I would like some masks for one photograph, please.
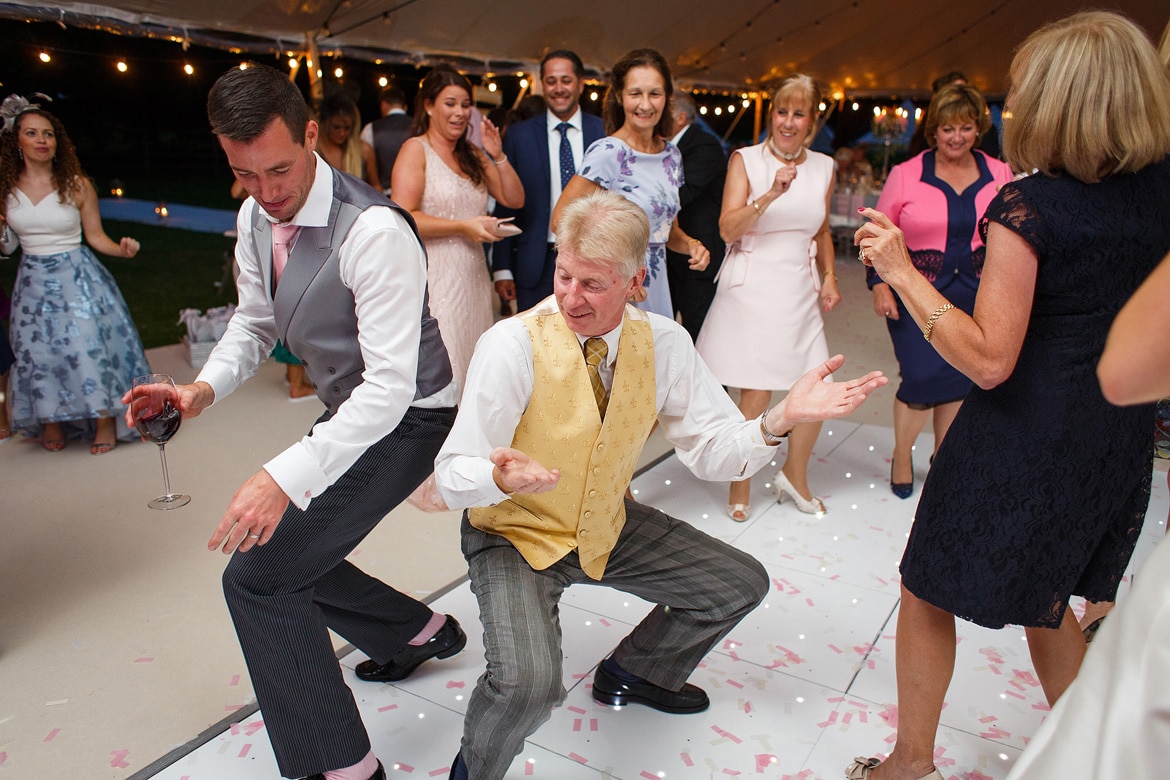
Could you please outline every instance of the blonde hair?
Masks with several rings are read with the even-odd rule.
[[[615,266],[624,278],[632,278],[644,264],[650,237],[649,221],[643,209],[615,192],[598,190],[568,203],[557,226],[556,241],[558,251],[568,250],[573,254],[588,261],[609,263]]]
[[[985,100],[977,88],[966,84],[949,84],[935,93],[930,103],[924,125],[924,136],[931,149],[937,146],[936,132],[938,126],[969,121],[975,124],[977,129],[976,145],[992,124]]]
[[[1004,149],[1006,159],[1015,170],[1036,170],[1050,176],[1062,171],[1087,184],[1112,174],[1137,171],[1164,158],[1170,151],[1170,76],[1145,33],[1131,21],[1115,13],[1096,11],[1079,13],[1050,24],[1033,33],[1019,48],[1010,67],[1012,85],[1006,105],[1011,117],[1005,124]]]
[[[812,118],[808,135],[802,142],[805,147],[809,147],[819,130],[820,102],[823,93],[819,82],[808,74],[796,73],[785,77],[771,94],[769,116],[781,105],[806,105]],[[767,141],[772,139],[772,121],[767,121]]]
[[[1159,50],[1160,57],[1164,65],[1170,68],[1170,25],[1169,23],[1163,33]]]

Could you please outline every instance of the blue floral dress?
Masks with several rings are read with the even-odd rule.
[[[13,428],[35,437],[45,422],[73,423],[66,428],[66,435],[78,439],[92,434],[92,422],[100,417],[116,417],[120,439],[138,438],[126,425],[121,397],[130,387],[132,377],[150,372],[140,339],[123,298],[111,274],[81,242],[80,211],[72,202],[61,203],[55,192],[35,204],[18,188],[7,201],[7,221],[21,241],[23,252],[12,296],[11,338],[16,360],[10,381]]]
[[[666,245],[673,222],[680,208],[679,187],[684,183],[681,154],[675,145],[666,142],[663,151],[655,155],[637,152],[618,138],[608,136],[595,141],[585,152],[579,174],[607,190],[617,192],[642,208],[649,218],[651,230],[650,241],[645,263],[647,274],[645,281],[648,297],[638,307],[674,319],[674,314],[667,277]]]

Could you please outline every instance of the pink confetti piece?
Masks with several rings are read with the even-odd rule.
[[[716,725],[712,725],[711,729],[721,736],[737,744],[741,744],[742,740],[730,732]]]
[[[573,720],[572,729],[575,732],[579,732],[582,727],[582,719],[578,718]]]
[[[414,767],[410,765],[405,764],[401,762],[395,762],[395,768],[399,770],[407,773],[411,773],[414,771]]]
[[[590,731],[595,732],[599,732],[599,720],[596,718],[590,718]]]
[[[252,743],[245,743],[240,751],[238,755],[239,758],[246,758],[252,747]]]
[[[611,627],[612,623],[606,619],[604,618],[599,618],[598,621],[600,623],[604,626],[607,627]]]
[[[828,578],[835,581],[839,579],[841,575],[839,574],[835,574]]]
[[[239,684],[241,677],[239,674],[235,674],[230,678],[229,686],[236,686]]]
[[[461,689],[465,688],[466,684],[465,681],[459,680],[451,680],[446,683],[446,688],[449,689],[456,688]]]
[[[875,669],[876,665],[873,659],[867,659],[866,665],[868,669]]]
[[[244,732],[246,736],[251,736],[264,729],[264,720],[259,720],[253,722],[248,725]]]
[[[1020,700],[1026,700],[1027,697],[1014,691],[1005,689],[1004,694],[1008,696],[1011,696]]]
[[[128,749],[110,751],[110,753],[113,758],[111,759],[110,766],[114,768],[128,768],[129,764],[125,760],[129,753]]]
[[[814,599],[808,598],[805,599],[807,605],[810,607],[815,607],[815,604],[813,600]]]
[[[7,759],[7,753],[5,752],[0,752],[0,766],[2,766],[6,763]]]
[[[843,724],[847,724],[851,722],[853,717],[853,712],[846,712],[843,716],[841,720]]]
[[[450,772],[450,767],[449,766],[433,770],[427,773],[429,777],[445,777],[449,776]]]
[[[769,766],[778,762],[778,760],[776,756],[769,754],[758,754],[755,756],[756,764],[756,774],[763,774]]]
[[[838,718],[838,713],[834,710],[829,713],[828,719],[817,724],[819,728],[825,728],[832,725],[836,723]]]
[[[571,760],[575,761],[580,764],[587,765],[588,763],[587,759],[580,755],[576,753],[571,753],[567,755]]]
[[[577,706],[568,706],[566,709],[571,712],[582,715],[586,714],[586,710]]]
[[[830,703],[839,703],[845,701],[844,697],[829,697],[826,701]]]
[[[234,736],[239,735],[240,731],[240,725],[238,722],[230,724],[229,729],[230,734]]]
[[[737,681],[730,679],[724,680],[727,684],[740,689],[744,688],[743,684]]]
[[[986,723],[991,722],[997,720],[997,717],[992,715],[988,715],[978,719],[980,723]]]
[[[981,733],[981,736],[988,739],[995,739],[1007,737],[1010,737],[1010,732],[1004,730],[998,727],[993,727],[989,730]]]
[[[722,774],[730,776],[739,776],[741,773],[738,771],[727,768],[722,769]]]
[[[833,651],[838,654],[844,654],[842,650],[833,644],[830,644],[826,646]]]
[[[385,705],[377,708],[378,713],[382,713],[393,710],[398,708],[399,705],[395,704],[391,704],[389,705]]]
[[[751,701],[745,701],[742,708],[745,714],[750,714],[753,708]]]
[[[1037,711],[1046,712],[1050,711],[1050,707],[1045,703],[1035,703],[1032,705],[1032,709]]]
[[[682,761],[684,766],[689,767],[694,767],[694,760],[690,757],[689,753],[684,752],[680,754],[680,758]]]
[[[53,728],[42,741],[47,742],[51,742],[58,736],[62,729],[58,728]]]
[[[133,663],[149,663],[155,661],[154,657],[141,657],[135,659]]]
[[[534,774],[535,768],[534,762],[530,760],[530,761],[525,762],[525,766],[524,773],[527,776],[531,776]]]
[[[859,711],[858,716],[859,722],[864,723],[868,723],[868,713],[864,711]]]
[[[245,705],[241,704],[236,704],[232,705],[226,705],[224,709],[229,712],[233,712],[244,708]]]
[[[645,770],[640,773],[640,777],[645,778],[645,780],[659,780],[658,775]]]

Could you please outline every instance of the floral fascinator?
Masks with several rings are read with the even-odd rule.
[[[0,118],[2,125],[0,129],[4,132],[13,132],[16,121],[20,115],[29,110],[41,108],[40,104],[31,102],[20,95],[13,94],[6,97],[0,105]],[[31,97],[39,99],[45,102],[51,102],[51,98],[41,93],[30,93]]]

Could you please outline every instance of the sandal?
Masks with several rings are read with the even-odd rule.
[[[1100,628],[1105,617],[1105,615],[1091,622],[1083,631],[1084,640],[1086,645],[1090,644],[1094,639],[1096,634]]]
[[[856,757],[851,765],[845,769],[845,774],[846,780],[868,780],[871,770],[880,764],[881,760],[875,757]],[[944,780],[942,775],[936,768],[930,773],[919,780]]]
[[[66,445],[66,441],[63,439],[42,439],[42,446],[46,451],[53,452],[58,452],[63,450]]]
[[[116,440],[112,442],[92,442],[90,449],[90,454],[96,455],[105,454],[113,450],[116,445]]]
[[[727,508],[728,515],[733,521],[741,523],[746,521],[750,517],[751,508],[751,504],[740,504],[729,504]]]

